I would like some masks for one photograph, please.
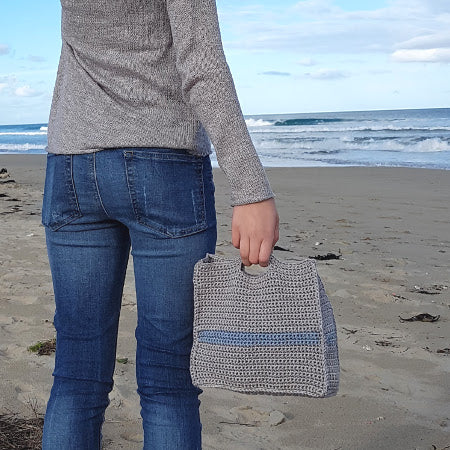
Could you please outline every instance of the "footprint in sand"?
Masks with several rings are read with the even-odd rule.
[[[44,392],[39,390],[36,385],[32,385],[25,383],[20,383],[15,386],[15,391],[17,394],[17,399],[21,402],[27,405],[31,403],[35,403],[39,406],[45,405],[48,399],[48,397]]]
[[[256,426],[264,426],[262,425],[276,426],[287,420],[283,413],[277,410],[273,410],[269,408],[255,408],[247,405],[236,407],[231,409],[230,412],[234,417],[237,423],[241,425]]]

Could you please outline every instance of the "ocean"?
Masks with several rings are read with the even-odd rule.
[[[450,170],[450,108],[424,109],[315,113],[248,115],[245,118],[250,134],[264,166],[274,167],[335,166],[398,166],[443,169]],[[25,154],[44,153],[47,142],[47,123],[17,125],[0,125],[0,154],[13,153]],[[214,153],[212,157],[213,165],[218,166]]]

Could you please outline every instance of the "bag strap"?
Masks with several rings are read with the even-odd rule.
[[[271,253],[269,258],[268,265],[261,273],[257,274],[251,274],[245,271],[245,266],[242,262],[240,255],[236,260],[235,269],[239,272],[239,276],[245,277],[249,277],[252,279],[266,277],[268,273],[277,270],[281,262]]]
[[[198,263],[206,268],[210,265],[213,265],[217,268],[222,267],[226,271],[228,275],[235,276],[238,278],[250,280],[258,280],[267,276],[278,269],[282,263],[271,253],[266,269],[260,273],[253,274],[249,273],[244,270],[245,266],[242,262],[240,255],[233,257],[226,257],[208,253]]]

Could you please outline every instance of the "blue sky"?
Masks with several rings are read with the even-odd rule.
[[[353,110],[450,107],[450,0],[379,0],[367,1],[345,0],[216,0],[225,53],[232,72],[244,114],[262,114]],[[60,1],[15,0],[2,2],[0,20],[0,124],[29,123],[47,123],[61,46],[60,29]]]

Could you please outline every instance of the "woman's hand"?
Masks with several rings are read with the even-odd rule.
[[[242,205],[237,205],[233,207],[232,223],[232,243],[234,247],[240,249],[240,253],[243,264],[247,266],[254,264],[258,264],[262,266],[267,266],[269,258],[275,244],[279,238],[279,217],[276,208],[274,199],[272,198],[259,202]]]

